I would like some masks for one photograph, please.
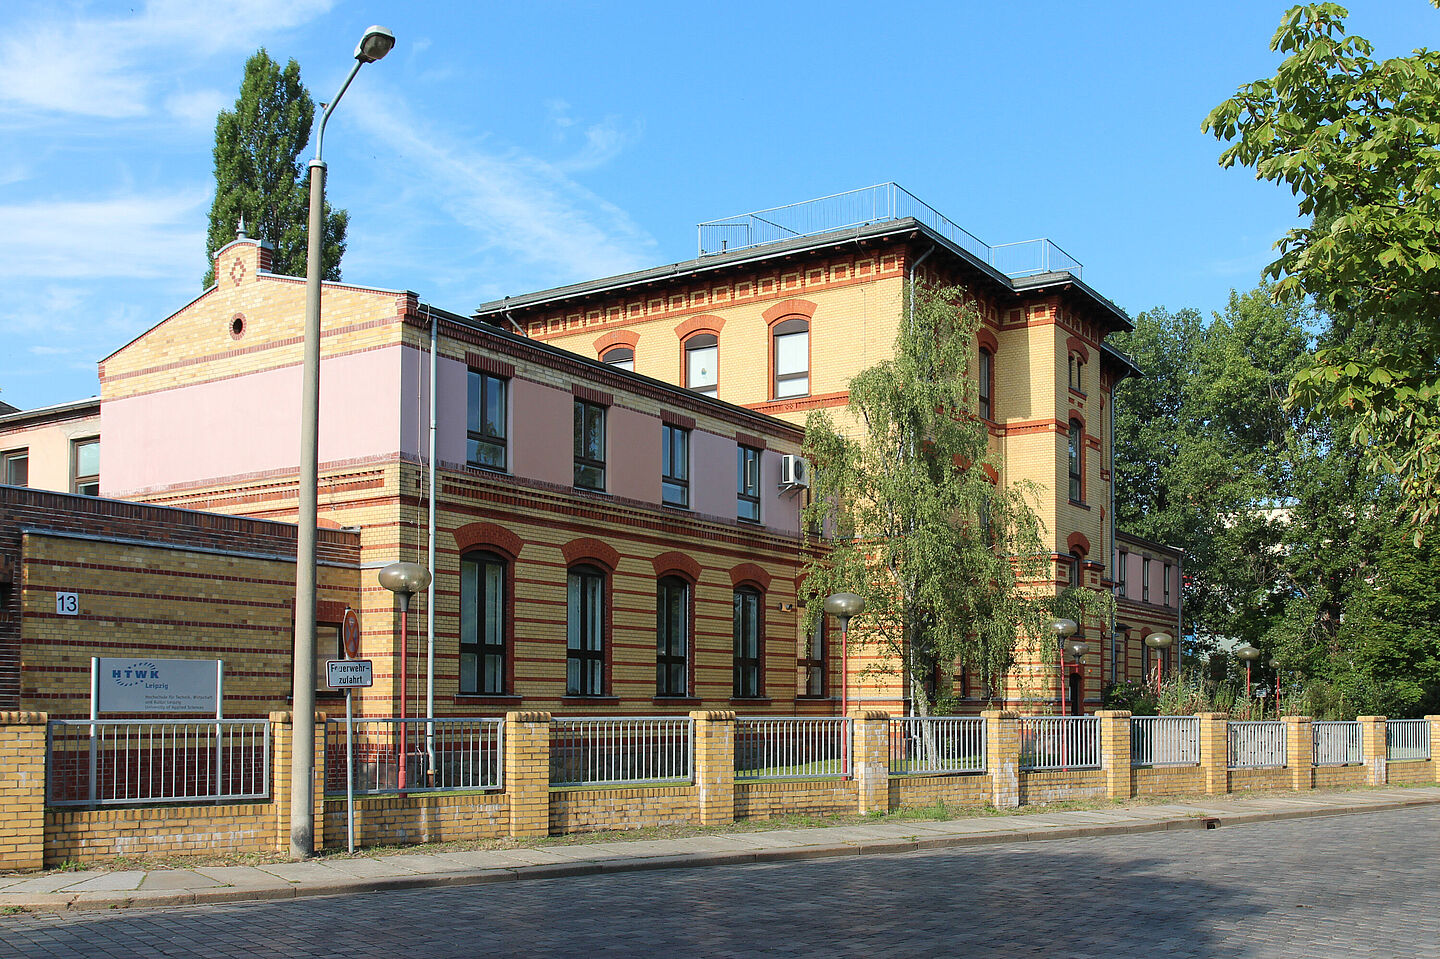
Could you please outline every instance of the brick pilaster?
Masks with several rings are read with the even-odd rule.
[[[1288,769],[1291,788],[1297,791],[1313,789],[1314,777],[1313,726],[1311,716],[1287,716],[1283,718],[1286,729],[1286,765]]]
[[[1387,765],[1388,760],[1387,737],[1387,718],[1380,716],[1361,716],[1356,718],[1361,728],[1363,759],[1365,767],[1365,784],[1371,786],[1384,786],[1388,780]]]
[[[1101,734],[1101,756],[1108,799],[1128,799],[1131,795],[1131,712],[1127,710],[1100,710],[1095,715],[1100,718]]]
[[[538,711],[511,711],[505,715],[504,737],[505,789],[509,810],[509,835],[513,837],[545,836],[549,834],[550,736],[551,713]]]
[[[734,745],[735,711],[723,710],[719,711],[693,711],[689,714],[694,723],[694,773],[698,796],[700,820],[701,825],[719,825],[734,822]]]
[[[1019,806],[1019,780],[1020,746],[1018,712],[1005,710],[986,710],[981,713],[986,722],[986,759],[991,785],[991,804],[997,808],[1015,808]]]
[[[36,870],[44,867],[46,739],[48,716],[45,712],[0,711],[0,781],[4,784],[0,796],[0,870]]]
[[[1229,741],[1228,714],[1219,712],[1198,713],[1200,724],[1200,763],[1204,778],[1206,793],[1211,795],[1224,794],[1229,792],[1228,757]]]
[[[857,785],[858,811],[861,815],[889,812],[889,714],[881,710],[852,710],[849,715],[852,734],[852,757],[854,773]]]
[[[292,713],[288,711],[270,712],[272,761],[271,768],[271,788],[275,830],[275,848],[277,852],[288,853],[290,848],[290,786],[293,749],[293,728]],[[315,760],[312,784],[312,824],[315,851],[323,848],[324,824],[325,747],[326,713],[315,713]]]
[[[1440,715],[1429,715],[1425,717],[1429,723],[1429,754],[1432,766],[1432,770],[1436,782],[1440,784],[1440,754],[1436,754],[1440,751]]]

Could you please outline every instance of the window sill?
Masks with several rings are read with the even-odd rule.
[[[697,707],[702,706],[702,700],[693,697],[681,696],[657,696],[652,698],[652,705],[659,706],[674,706]]]
[[[1072,386],[1068,388],[1068,392],[1073,396],[1083,400],[1087,398],[1087,394],[1084,392]]]
[[[753,519],[745,517],[741,517],[737,516],[737,522],[746,525],[758,527],[763,526],[763,522],[758,519]]]
[[[772,699],[767,696],[763,697],[732,697],[729,701],[730,705],[740,706],[740,705],[763,706],[767,706],[772,704]]]
[[[462,693],[453,695],[452,702],[457,705],[520,705],[523,701],[523,697],[518,695],[482,694],[476,693],[471,694]]]
[[[619,697],[609,695],[593,696],[571,695],[562,696],[561,705],[618,705],[620,701]]]
[[[1070,505],[1084,509],[1088,511],[1092,508],[1082,501],[1072,499],[1068,501]]]
[[[471,462],[467,462],[466,466],[470,470],[483,474],[502,475],[511,475],[508,467],[496,467],[488,466]]]
[[[666,509],[689,513],[693,511],[688,504],[681,504],[665,502],[662,501],[661,506]]]
[[[838,702],[840,698],[828,695],[816,695],[800,694],[795,697],[797,701],[816,702]]]

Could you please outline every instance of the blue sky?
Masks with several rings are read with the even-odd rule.
[[[399,43],[388,59],[363,69],[327,130],[330,200],[352,214],[344,277],[354,283],[415,290],[424,300],[462,313],[491,298],[694,257],[697,222],[893,180],[990,244],[1048,236],[1085,264],[1085,280],[1133,314],[1156,305],[1221,309],[1232,287],[1250,288],[1296,210],[1289,192],[1216,165],[1219,144],[1198,130],[1204,114],[1243,82],[1272,74],[1277,58],[1267,47],[1286,2],[1220,0],[1207,4],[1111,2],[674,3],[371,3],[328,0],[161,0],[132,4],[11,1],[0,25],[0,399],[26,409],[97,393],[96,362],[201,292],[215,112],[234,101],[246,58],[263,44],[277,60],[296,58],[316,102],[330,98],[349,67],[353,45],[370,22],[390,26]],[[1354,0],[1349,25],[1386,56],[1440,43],[1440,14],[1424,0]]]

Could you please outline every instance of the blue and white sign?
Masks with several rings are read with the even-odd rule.
[[[102,658],[95,659],[94,708],[98,713],[202,713],[217,715],[222,680],[221,662],[217,660],[136,658]]]

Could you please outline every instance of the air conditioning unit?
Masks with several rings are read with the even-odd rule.
[[[808,488],[810,484],[810,464],[803,457],[796,455],[784,455],[781,460],[781,477],[780,486],[785,487],[803,487]]]

